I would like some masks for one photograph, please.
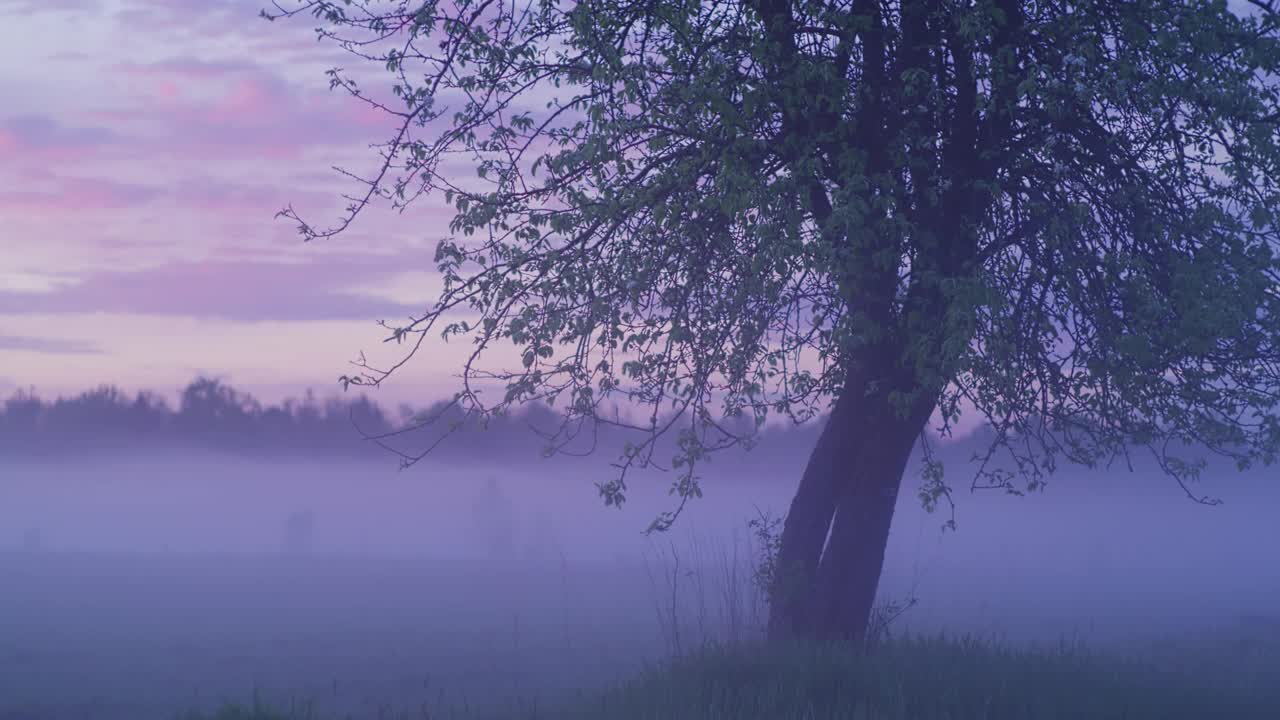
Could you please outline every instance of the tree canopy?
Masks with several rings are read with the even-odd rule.
[[[1280,442],[1280,314],[1278,237],[1280,14],[1263,0],[1232,6],[1222,0],[838,0],[661,1],[313,0],[282,7],[267,17],[313,14],[321,36],[387,69],[395,92],[388,98],[334,69],[331,83],[399,119],[399,129],[380,149],[382,162],[335,226],[317,227],[286,208],[307,240],[341,233],[371,202],[402,208],[437,193],[457,212],[435,255],[444,290],[421,315],[388,330],[413,353],[437,338],[474,343],[455,403],[481,416],[533,400],[557,401],[563,415],[554,446],[601,422],[633,427],[644,438],[624,452],[617,478],[600,486],[607,503],[624,501],[627,468],[654,462],[655,438],[670,431],[678,436],[679,497],[699,495],[695,468],[711,451],[746,442],[771,413],[802,421],[826,410],[860,368],[879,368],[860,388],[885,388],[893,404],[940,408],[944,432],[965,412],[979,413],[993,428],[993,445],[1014,452],[1017,473],[980,466],[974,482],[1015,490],[1038,483],[1060,457],[1088,464],[1145,446],[1182,482],[1197,466],[1178,452],[1186,443],[1247,462],[1273,459]],[[402,365],[362,368],[345,383],[381,384]],[[935,471],[921,494],[927,504],[948,496],[948,487]],[[488,362],[505,344],[519,350],[514,368]],[[610,412],[618,401],[645,411],[630,417]],[[505,389],[494,399],[481,391],[489,380]]]

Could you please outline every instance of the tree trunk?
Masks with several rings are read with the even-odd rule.
[[[769,633],[772,638],[811,634],[818,629],[813,623],[814,584],[820,560],[842,489],[841,481],[861,449],[854,396],[858,392],[848,388],[836,403],[809,459],[785,519],[770,589]]]
[[[861,444],[863,448],[851,472],[846,468],[849,481],[839,499],[830,535],[820,561],[816,577],[814,617],[818,637],[845,641],[856,644],[865,641],[880,578],[892,520],[901,483],[912,449],[934,406],[931,398],[910,409],[906,417],[890,414],[871,426]]]
[[[828,640],[863,641],[872,611],[897,495],[910,453],[933,408],[933,395],[916,402],[904,416],[889,404],[885,390],[868,395],[863,384],[847,384],[836,404],[808,462],[784,525],[770,600],[769,635],[775,639],[797,636]]]

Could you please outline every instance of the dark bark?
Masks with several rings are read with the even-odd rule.
[[[770,596],[769,634],[775,637],[810,634],[818,629],[813,624],[813,592],[818,566],[842,489],[841,480],[860,451],[855,392],[850,389],[843,393],[835,405],[808,461],[784,522]]]
[[[916,403],[904,417],[877,407],[878,420],[867,428],[854,467],[844,469],[849,479],[838,502],[830,535],[817,570],[813,616],[817,637],[863,643],[870,622],[899,489],[912,449],[934,406],[931,399]]]
[[[889,403],[884,391],[867,395],[864,384],[847,385],[836,404],[808,462],[784,524],[771,593],[769,632],[772,638],[802,637],[860,642],[864,639],[875,599],[897,495],[908,459],[920,432],[933,410],[933,395],[924,396],[903,414]]]

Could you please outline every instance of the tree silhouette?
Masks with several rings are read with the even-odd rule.
[[[102,450],[156,451],[169,447],[205,448],[230,451],[351,453],[367,447],[352,423],[378,434],[390,430],[390,421],[376,404],[366,397],[343,400],[332,398],[319,405],[312,394],[302,401],[288,400],[279,405],[264,405],[251,396],[215,379],[197,378],[180,392],[178,409],[171,409],[161,396],[146,390],[130,396],[116,386],[104,385],[71,397],[42,401],[33,390],[22,390],[9,397],[0,408],[0,447],[11,453],[37,453],[63,456]]]
[[[607,504],[624,501],[628,470],[656,464],[657,437],[676,434],[674,491],[682,500],[700,495],[698,470],[708,453],[751,440],[723,420],[783,413],[800,423],[831,410],[785,521],[770,619],[772,631],[861,640],[865,632],[903,471],[913,446],[936,411],[945,430],[965,411],[977,412],[993,426],[992,451],[1004,446],[1018,461],[1014,474],[979,464],[974,483],[1015,490],[1039,484],[1060,458],[1088,464],[1145,446],[1186,489],[1198,466],[1179,452],[1188,442],[1246,463],[1272,459],[1280,439],[1280,303],[1276,291],[1280,15],[1273,4],[1147,0],[914,0],[516,3],[311,0],[264,13],[270,18],[309,13],[320,20],[319,34],[392,74],[396,98],[380,98],[334,69],[331,83],[394,117],[399,127],[379,151],[382,163],[334,228],[312,226],[286,207],[305,239],[340,234],[370,202],[382,199],[399,208],[438,192],[456,212],[436,257],[444,289],[420,316],[388,330],[412,354],[433,338],[474,342],[455,403],[467,415],[484,416],[527,401],[558,400],[563,419],[556,442],[608,422],[642,434],[619,458],[620,473],[600,486]],[[929,507],[950,498],[950,487],[930,462],[922,499]],[[345,384],[381,384],[404,362],[342,378]],[[514,345],[517,367],[487,362],[498,344]],[[476,178],[446,174],[459,157],[471,159]],[[617,402],[641,409],[636,422],[612,414]],[[485,381],[506,386],[496,402],[477,391]],[[668,527],[679,508],[654,523]]]

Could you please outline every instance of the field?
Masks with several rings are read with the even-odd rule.
[[[868,656],[821,648],[767,648],[758,642],[759,610],[745,581],[706,561],[676,571],[669,555],[644,566],[583,568],[556,578],[509,573],[479,577],[466,566],[423,565],[412,558],[46,554],[6,554],[0,560],[7,581],[0,637],[0,717],[6,720],[170,718],[187,709],[187,718],[553,718],[864,718],[1277,717],[1280,712],[1280,624],[1263,617],[1199,622],[1186,632],[1114,640],[1099,651],[1065,633],[1051,639],[946,638],[936,628],[917,635],[908,624]],[[508,612],[505,601],[517,597],[522,609]],[[40,588],[25,595],[13,588]]]
[[[756,549],[745,526],[747,507],[775,507],[786,491],[704,501],[681,531],[643,540],[644,510],[619,514],[596,507],[583,485],[541,493],[546,507],[571,507],[549,547],[522,543],[505,559],[479,552],[456,489],[398,477],[350,488],[356,469],[193,465],[166,485],[134,465],[97,468],[93,477],[32,470],[7,485],[12,502],[0,509],[0,521],[19,539],[25,523],[38,517],[45,532],[42,547],[0,550],[0,720],[171,720],[175,718],[534,718],[771,719],[786,718],[1280,718],[1280,575],[1274,567],[1275,527],[1266,523],[1271,497],[1207,510],[1161,495],[1130,502],[1123,493],[1092,491],[1096,506],[1071,495],[974,501],[958,532],[939,536],[936,520],[903,503],[885,574],[883,600],[920,599],[891,626],[892,636],[867,657],[823,648],[768,648],[759,643],[764,606],[750,576]],[[319,517],[315,548],[298,552],[279,547],[281,522],[304,494]],[[291,477],[308,477],[306,488],[279,489]]]

